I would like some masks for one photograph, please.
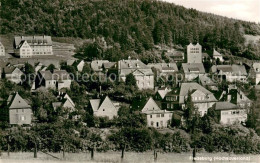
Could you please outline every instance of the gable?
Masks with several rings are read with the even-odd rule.
[[[111,112],[115,112],[118,110],[116,108],[108,96],[107,96],[102,103],[98,109],[98,111],[101,110],[103,111],[103,109],[108,110]]]
[[[28,104],[17,92],[16,94],[12,101],[11,102],[9,109],[10,107],[10,109],[19,108],[30,108],[30,104],[29,106]]]
[[[142,110],[142,112],[151,111],[157,111],[161,110],[157,104],[152,98],[151,96],[145,105]]]
[[[207,95],[206,94],[199,90],[196,90],[195,92],[191,94],[192,97],[203,96]]]

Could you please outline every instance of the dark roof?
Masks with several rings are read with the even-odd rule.
[[[21,46],[22,42],[27,41],[28,44],[31,45],[52,45],[52,43],[51,36],[15,36],[14,39],[14,45],[15,47],[13,48],[18,48],[20,44]]]

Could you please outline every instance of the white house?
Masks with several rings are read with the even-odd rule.
[[[24,75],[24,74],[19,68],[11,66],[3,68],[3,73],[5,73],[5,75],[6,79],[17,84],[22,82],[22,75]]]
[[[238,65],[232,64],[234,65],[214,65],[211,67],[211,71],[219,76],[223,77],[229,82],[233,82],[238,81],[243,82],[247,82],[247,72],[244,65]]]
[[[212,107],[217,101],[217,100],[212,92],[208,91],[208,90],[197,83],[182,83],[181,86],[179,99],[179,103],[183,109],[186,107],[186,101],[188,97],[189,92],[191,93],[191,97],[195,107],[197,107],[200,114],[202,116],[207,113],[208,109]]]
[[[202,46],[198,43],[195,45],[194,46],[191,42],[187,47],[187,63],[202,63]]]
[[[132,60],[129,56],[128,60],[122,60],[118,61],[118,73],[120,80],[126,81],[125,80],[127,75],[131,73],[134,75],[137,83],[137,85],[140,90],[143,89],[153,89],[154,87],[154,75],[150,67],[149,67],[139,60]]]
[[[149,99],[142,108],[141,112],[146,115],[147,119],[147,123],[148,127],[163,128],[168,127],[168,125],[170,125],[172,117],[172,111],[162,110],[161,109],[153,99],[151,96]]]
[[[236,105],[229,102],[216,102],[216,104],[214,106],[215,110],[220,112],[220,122],[223,124],[232,124],[238,122],[238,123],[245,122],[247,118],[247,113],[246,109],[241,108]]]
[[[117,113],[119,109],[119,107],[118,103],[112,102],[110,98],[107,95],[104,100],[100,99],[91,99],[90,102],[90,107],[91,107],[93,111],[95,116],[100,117],[108,117],[110,119],[114,119],[112,118],[117,117],[118,114]]]
[[[173,73],[178,72],[178,68],[176,64],[177,63],[149,63],[147,66],[151,68],[153,67],[157,69],[157,71],[158,69],[161,75],[165,75]]]
[[[27,46],[29,45],[31,49],[31,56],[44,55],[53,55],[52,43],[51,36],[47,36],[43,35],[45,36],[15,36],[14,39],[14,47],[15,51],[19,51],[20,47],[20,45],[24,42],[28,43],[25,45]],[[23,55],[22,56],[20,52],[21,59]],[[23,53],[23,50],[22,51]]]
[[[58,102],[53,102],[52,105],[55,111],[58,107],[66,108],[70,110],[68,111],[71,112],[75,111],[75,105],[74,103],[67,93],[60,93],[59,91],[59,94],[57,98],[58,98]]]
[[[19,44],[15,45],[14,51],[16,56],[22,58],[31,58],[32,56],[32,49],[30,45],[28,44],[26,40],[22,40],[24,41],[20,41]]]
[[[220,62],[223,62],[224,61],[223,56],[223,55],[219,53],[219,52],[214,49],[213,52],[213,57],[216,61],[218,58]]]
[[[205,69],[202,63],[182,63],[182,67],[185,75],[185,80],[187,81],[191,81],[198,77],[200,75],[206,74],[205,73]]]

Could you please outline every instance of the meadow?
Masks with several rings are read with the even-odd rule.
[[[49,155],[47,155],[41,152],[38,152],[37,158],[33,158],[33,152],[29,153],[29,152],[10,153],[10,156],[8,157],[7,153],[2,153],[0,160],[0,162],[17,163],[15,162],[27,163],[34,162],[32,163],[54,162],[58,162],[56,163],[63,162],[123,162],[127,163],[134,162],[140,163],[163,162],[172,162],[176,163],[181,162],[189,163],[192,162],[192,153],[158,153],[157,161],[154,160],[153,153],[152,151],[143,153],[127,152],[125,153],[125,157],[123,160],[120,158],[121,154],[120,152],[114,152],[110,151],[105,153],[98,153],[96,152],[94,156],[94,160],[91,160],[90,153],[65,153],[65,157],[63,159],[63,153],[52,153],[50,154],[60,159],[57,159]],[[260,163],[260,155],[237,155],[225,153],[197,153],[197,163],[204,162],[239,162],[243,163],[247,162]],[[224,158],[239,159],[243,159],[239,161],[235,160],[232,161],[228,160],[221,161],[219,160],[213,160],[217,158]]]

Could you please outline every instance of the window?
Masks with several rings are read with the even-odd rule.
[[[161,114],[161,117],[164,117],[164,114]]]
[[[151,126],[153,126],[154,122],[152,120],[151,122]]]
[[[24,112],[24,109],[22,109],[22,112]]]
[[[152,115],[150,115],[150,118],[152,118]]]
[[[18,113],[18,109],[16,109],[16,113]]]
[[[170,108],[170,104],[168,102],[167,104],[167,108]]]
[[[160,117],[160,114],[157,114],[156,117]]]
[[[105,109],[102,110],[105,111]]]

